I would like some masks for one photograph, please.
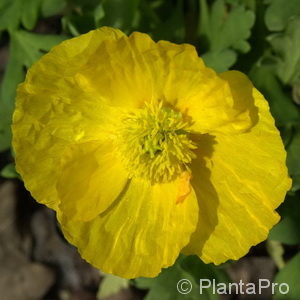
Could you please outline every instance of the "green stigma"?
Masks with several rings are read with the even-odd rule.
[[[188,123],[184,121],[181,113],[167,107],[163,107],[161,102],[156,105],[150,104],[134,113],[127,115],[123,120],[120,132],[120,147],[123,161],[124,161],[131,177],[137,176],[149,180],[154,183],[171,181],[184,171],[188,170],[188,166],[192,159],[196,157],[193,151],[197,147],[189,138],[189,132],[187,131]]]

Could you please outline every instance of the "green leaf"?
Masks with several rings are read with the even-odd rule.
[[[280,79],[286,84],[288,83],[292,85],[300,80],[300,16],[290,21],[285,32],[271,35],[267,38],[272,46],[275,53],[278,57],[277,69],[277,73]],[[300,8],[300,1],[299,6]]]
[[[300,253],[299,253],[288,262],[285,267],[278,272],[275,278],[274,282],[278,283],[279,284],[288,284],[289,288],[289,292],[286,294],[284,294],[280,293],[280,289],[278,287],[274,289],[276,291],[273,299],[276,300],[299,300],[300,298],[300,287],[299,283],[300,273]],[[282,289],[284,293],[286,292],[286,287],[283,287]]]
[[[22,11],[21,2],[20,0],[1,0],[0,3],[0,31],[12,28],[17,28],[20,20]]]
[[[94,11],[94,14],[95,24],[98,26],[104,18],[105,17],[105,13],[102,2],[100,5],[98,5]]]
[[[296,104],[300,105],[300,81],[296,83],[293,86],[293,99]]]
[[[77,36],[87,32],[101,26],[110,26],[115,27],[112,25],[101,23],[105,16],[105,11],[102,9],[107,0],[88,0],[84,1],[78,0],[73,0],[68,2],[68,5],[66,10],[66,14],[63,16],[62,21],[63,28],[65,31],[69,31],[72,35]],[[107,4],[113,4],[114,1],[112,1]],[[122,14],[122,11],[117,13]],[[110,15],[109,18],[114,17]]]
[[[199,33],[202,38],[208,42],[208,51],[207,56],[212,57],[208,60],[212,62],[212,58],[217,61],[216,65],[218,71],[223,71],[227,69],[236,62],[236,52],[246,53],[250,50],[250,46],[247,40],[250,36],[251,32],[250,30],[254,24],[255,16],[252,10],[247,10],[244,5],[240,5],[238,4],[234,5],[229,9],[224,0],[218,0],[214,2],[210,10],[209,10],[205,0],[200,0],[200,13],[201,17],[199,29]]]
[[[223,72],[227,70],[235,63],[237,56],[236,52],[232,50],[228,49],[226,49],[220,52],[211,52],[213,51],[208,52],[201,56],[207,66],[214,69],[215,71],[219,72]]]
[[[210,18],[210,11],[206,0],[200,0],[199,9],[200,7],[199,17],[200,17],[198,29],[199,34],[204,36],[207,38],[208,35],[209,37],[211,23]]]
[[[103,12],[103,17],[99,19],[99,7],[95,12],[95,18],[97,22],[96,26],[109,26],[119,28],[128,33],[131,30],[136,16],[137,10],[140,0],[103,0],[101,4],[102,14]]]
[[[64,16],[61,21],[62,21],[62,24],[64,31],[71,32],[69,33],[73,36],[78,36],[82,33],[88,32],[89,30],[93,28],[93,19],[92,21],[90,17],[90,21],[88,25],[88,28],[86,28],[86,23],[83,27],[85,28],[82,28],[82,23],[83,23],[81,18],[77,16],[71,16],[73,15],[69,16]],[[79,24],[77,24],[78,22],[79,20]]]
[[[289,196],[285,201],[281,207],[279,208],[279,212],[282,218],[280,222],[275,226],[274,226],[269,235],[269,239],[279,241],[285,244],[292,245],[300,244],[300,230],[299,232],[300,224],[300,202],[298,198]]]
[[[178,0],[175,6],[170,7],[170,12],[166,18],[167,19],[162,19],[160,16],[160,22],[157,26],[156,29],[151,31],[151,34],[155,40],[171,40],[179,42],[182,42],[184,38],[185,33],[184,28],[184,23],[183,4],[183,0]]]
[[[162,271],[156,278],[144,278],[136,279],[135,282],[138,288],[149,288],[149,292],[144,299],[147,300],[155,300],[159,299],[170,300],[183,300],[181,299],[194,300],[199,299],[199,288],[196,282],[192,276],[182,268],[179,264],[175,264],[175,265],[167,269]],[[182,285],[182,289],[189,289],[190,285],[193,289],[188,293],[184,295],[180,293],[177,289],[177,285],[179,281],[185,279],[185,285]],[[209,299],[207,295],[203,295],[203,300]]]
[[[100,288],[97,295],[97,299],[103,299],[103,298],[112,296],[118,293],[120,290],[125,289],[129,287],[129,280],[125,279],[109,274],[107,274],[101,282],[100,284]]]
[[[189,39],[189,34],[185,30],[189,25],[185,23],[184,9],[188,9],[185,5],[184,0],[178,0],[174,1],[170,0],[158,0],[154,1],[146,0],[140,0],[139,3],[138,9],[133,22],[133,29],[143,32],[147,32],[155,40],[166,40],[178,43],[184,43],[184,38]],[[193,5],[190,3],[186,5]],[[193,31],[192,35],[193,37],[194,33]],[[188,14],[188,10],[186,13]]]
[[[295,191],[299,188],[300,183],[299,179],[300,171],[300,157],[299,155],[300,151],[299,144],[300,128],[296,125],[300,123],[299,109],[292,99],[291,94],[288,96],[276,76],[276,63],[271,57],[268,61],[267,57],[265,59],[253,67],[249,75],[255,85],[262,93],[268,101],[270,105],[271,112],[275,119],[277,125],[281,130],[284,141],[288,152],[287,161],[289,172],[293,180],[293,186],[292,190]]]
[[[10,147],[11,141],[11,131],[9,127],[10,123],[10,116],[7,116],[5,112],[5,108],[3,107],[1,103],[1,98],[0,100],[0,104],[1,108],[0,115],[0,152],[4,151]]]
[[[0,171],[0,176],[1,176],[5,178],[11,179],[16,178],[20,178],[19,174],[17,173],[15,169],[15,164],[13,163],[11,163],[7,165]]]
[[[11,118],[14,107],[14,101],[16,90],[18,84],[23,81],[24,77],[24,73],[23,68],[22,61],[18,52],[17,45],[11,42],[9,52],[10,53],[3,80],[2,81],[0,89],[0,108],[1,106],[0,115],[0,152],[4,151],[10,147],[11,135],[11,131],[10,126],[11,122]]]
[[[250,45],[246,41],[247,38],[249,38],[251,33],[250,30],[254,24],[255,16],[253,12],[249,10],[247,10],[242,6],[234,7],[231,11],[227,12],[225,8],[224,2],[221,0],[217,0],[215,4],[212,9],[212,21],[211,44],[211,51],[220,51],[227,48],[232,47],[232,48],[245,53],[250,50]],[[214,19],[214,10],[216,10],[216,15]]]
[[[202,294],[200,294],[200,279],[212,280],[215,279],[217,283],[222,282],[226,284],[228,282],[228,278],[222,270],[212,265],[204,264],[200,259],[195,256],[191,256],[187,257],[181,256],[173,266],[167,269],[165,269],[155,278],[139,278],[134,281],[136,286],[141,289],[150,289],[145,299],[150,300],[164,299],[165,300],[180,300],[184,299],[193,300],[199,299],[208,300],[218,300],[219,296],[215,293],[213,291],[212,287],[202,289]]]
[[[9,148],[11,137],[10,125],[11,123],[11,118],[14,107],[14,100],[16,93],[16,89],[18,84],[24,80],[24,67],[28,68],[42,56],[45,52],[50,50],[55,45],[65,39],[65,36],[47,35],[41,35],[20,30],[11,32],[10,52],[9,59],[1,86],[0,93],[0,152],[8,148]]]
[[[287,163],[289,171],[290,174],[293,180],[293,191],[297,190],[297,186],[299,190],[299,187],[300,183],[299,179],[300,175],[300,154],[299,156],[300,150],[300,126],[296,126],[298,127],[295,127],[294,134],[290,142],[287,147]]]
[[[293,125],[286,125],[285,127],[281,127],[280,130],[281,136],[283,140],[285,147],[287,147],[290,143],[293,137],[294,130],[293,129]]]
[[[283,258],[284,252],[284,248],[281,243],[277,240],[269,239],[266,242],[266,247],[269,254],[273,260],[278,269],[282,269],[284,267],[285,263]]]
[[[300,16],[300,7],[299,0],[272,0],[270,5],[267,10],[265,16],[265,21],[267,26],[270,31],[280,31],[284,30],[287,25],[289,21],[292,17],[297,15]]]
[[[296,192],[296,191],[300,190],[300,175],[296,175],[298,174],[294,175],[293,176],[293,185],[291,189],[292,192]]]
[[[24,31],[20,30],[18,31],[14,31],[11,35],[12,40],[11,42],[13,47],[15,51],[14,56],[18,57],[19,61],[23,63],[27,67],[29,67],[41,57],[45,52],[50,50],[52,47],[61,42],[67,37],[64,36],[39,34],[31,33]]]
[[[48,17],[56,15],[62,12],[63,10],[66,6],[66,0],[42,0],[41,10],[42,14],[44,17]]]
[[[269,102],[272,115],[273,115],[276,121],[277,126],[282,126],[284,127],[299,123],[299,111],[295,104],[293,103],[292,98],[287,95],[283,90],[282,86],[276,76],[276,65],[274,60],[267,61],[267,59],[255,65],[250,72],[249,75],[257,89],[261,92]]]
[[[38,17],[38,13],[40,9],[42,0],[26,0],[26,5],[23,5],[22,10],[23,8],[23,11],[21,19],[22,23],[26,29],[31,30],[33,29],[37,21]]]
[[[201,279],[208,279],[212,280],[215,279],[216,283],[221,282],[226,284],[230,282],[230,280],[227,274],[222,268],[223,267],[217,267],[212,264],[206,264],[200,260],[197,256],[187,256],[181,263],[182,268],[188,272],[190,272],[193,276],[196,281],[198,281]]]
[[[243,4],[247,7],[253,9],[251,10],[255,10],[256,4],[256,0],[225,0],[227,4],[235,5],[239,5]]]
[[[288,153],[288,157],[287,162],[291,174],[300,175],[300,130],[300,126],[298,126],[295,131],[295,133],[287,149]]]
[[[29,30],[33,29],[37,21],[39,9],[41,4],[41,0],[0,0],[0,30],[12,30],[17,29],[21,21],[25,28]]]

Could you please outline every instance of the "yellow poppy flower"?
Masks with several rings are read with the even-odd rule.
[[[205,262],[219,264],[229,259],[237,259],[246,254],[250,247],[266,239],[270,228],[279,221],[279,216],[274,210],[283,200],[291,184],[285,164],[286,154],[266,101],[243,74],[233,71],[218,74],[206,67],[192,45],[178,45],[163,41],[156,43],[146,34],[134,33],[128,37],[119,30],[105,27],[66,41],[55,47],[29,70],[24,83],[19,86],[13,122],[13,145],[16,155],[17,170],[23,178],[26,186],[36,200],[55,210],[63,232],[67,239],[76,246],[84,259],[105,272],[128,278],[156,276],[162,269],[173,264],[180,252],[197,255]]]

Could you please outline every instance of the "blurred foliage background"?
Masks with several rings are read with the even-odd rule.
[[[164,271],[156,279],[140,279],[129,281],[102,274],[96,285],[101,281],[98,295],[95,290],[89,294],[92,298],[82,297],[78,299],[104,299],[127,289],[136,290],[131,295],[132,299],[248,299],[241,296],[237,298],[223,297],[213,294],[212,289],[207,289],[206,294],[200,295],[197,287],[200,278],[214,278],[217,282],[244,281],[257,282],[258,278],[269,278],[278,283],[285,282],[290,285],[290,292],[286,295],[275,294],[272,299],[300,300],[300,191],[300,15],[300,0],[56,0],[0,0],[0,76],[1,80],[0,97],[0,167],[2,179],[19,180],[14,168],[13,154],[10,147],[11,137],[10,125],[17,85],[22,82],[28,68],[52,47],[65,39],[82,34],[100,26],[110,26],[118,28],[129,34],[133,31],[147,32],[156,41],[163,39],[179,43],[190,43],[195,46],[207,65],[220,72],[230,69],[239,70],[247,74],[269,102],[271,110],[281,134],[288,154],[287,161],[290,175],[293,180],[293,186],[284,203],[278,210],[283,219],[271,232],[267,242],[252,248],[246,257],[237,262],[230,262],[218,267],[203,264],[197,257],[180,257],[174,266]],[[193,284],[194,288],[190,294],[185,296],[178,293],[176,289],[177,280],[187,277]],[[63,298],[57,291],[62,285],[58,276],[52,286],[52,298],[45,292],[45,299],[76,299],[78,298]],[[250,299],[271,299],[271,294],[267,293]],[[118,299],[128,299],[122,293]],[[270,272],[264,273],[267,268]]]

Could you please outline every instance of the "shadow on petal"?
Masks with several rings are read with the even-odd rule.
[[[209,158],[211,157],[214,149],[214,144],[216,144],[215,137],[206,133],[205,135],[195,135],[192,137],[198,147],[195,152],[197,157],[192,163],[191,167],[192,173],[192,178],[191,183],[196,194],[199,208],[199,216],[196,231],[191,236],[190,243],[181,251],[185,254],[189,255],[197,253],[199,255],[205,243],[218,223],[218,217],[217,212],[219,204],[219,199],[216,191],[210,180],[210,171],[207,165],[212,163]]]
[[[244,114],[249,115],[250,121],[251,126],[245,132],[249,131],[257,124],[259,119],[258,108],[255,104],[255,101],[253,93],[254,86],[247,76],[240,72],[236,71],[227,71],[218,75],[223,79],[226,80],[229,85],[232,97],[234,101],[234,106],[233,106],[236,110],[241,112],[240,115],[242,121],[245,117]],[[236,121],[240,121],[238,117]]]

